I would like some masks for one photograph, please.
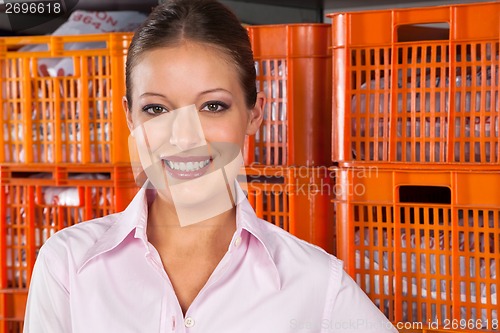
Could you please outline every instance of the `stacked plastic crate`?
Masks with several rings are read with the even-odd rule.
[[[499,97],[500,31],[500,2],[336,14],[332,14],[333,42],[333,160],[338,162],[336,207],[337,223],[338,256],[345,261],[348,271],[382,311],[394,322],[419,322],[432,328],[479,331],[498,331],[498,289],[500,285],[500,101]]]
[[[267,98],[264,111],[264,120],[257,134],[246,141],[245,159],[249,200],[260,217],[285,229],[303,239],[322,247],[330,252],[334,252],[333,233],[333,208],[330,203],[333,186],[333,178],[328,168],[331,164],[330,160],[331,86],[331,75],[330,24],[293,24],[288,25],[253,26],[248,29],[256,62],[258,90],[265,92]]]
[[[126,206],[137,190],[130,168],[127,144],[128,130],[120,99],[124,94],[124,61],[131,34],[101,34],[101,35],[41,37],[12,37],[0,39],[0,81],[1,85],[0,104],[0,223],[0,332],[20,333],[31,273],[38,250],[45,240],[58,230],[76,223],[122,210]],[[67,72],[50,75],[51,66],[62,61],[66,63]],[[86,49],[78,49],[77,43],[86,43]]]

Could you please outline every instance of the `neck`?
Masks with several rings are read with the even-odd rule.
[[[148,239],[157,249],[178,255],[187,256],[199,255],[206,256],[210,256],[214,253],[226,252],[236,228],[236,208],[234,207],[218,215],[193,224],[182,226],[179,221],[174,205],[158,195],[151,205],[149,211],[147,231]]]

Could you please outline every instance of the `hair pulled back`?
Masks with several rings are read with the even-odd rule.
[[[169,0],[157,6],[135,33],[129,47],[126,64],[126,95],[130,109],[132,105],[132,72],[144,53],[158,48],[175,46],[185,41],[199,42],[210,45],[224,52],[235,65],[239,73],[240,83],[245,94],[245,101],[248,108],[252,108],[255,104],[257,94],[255,81],[256,74],[252,50],[246,29],[242,27],[236,16],[225,5],[213,0]]]

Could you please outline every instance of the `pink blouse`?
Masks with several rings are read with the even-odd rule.
[[[371,332],[376,333],[397,332],[386,318],[342,268],[342,262],[319,248],[297,238],[278,227],[257,218],[247,199],[237,206],[237,229],[225,255],[184,315],[157,251],[148,241],[146,234],[149,190],[142,188],[125,211],[69,227],[53,235],[41,249],[36,262],[30,286],[24,332],[69,333],[183,332],[202,333],[229,333],[250,332],[254,333],[317,332]]]

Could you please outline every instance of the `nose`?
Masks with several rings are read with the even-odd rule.
[[[172,123],[172,134],[170,140],[170,144],[178,147],[181,151],[185,151],[205,144],[205,139],[200,120],[197,111],[193,107],[188,109],[182,109],[175,111],[175,118]]]

